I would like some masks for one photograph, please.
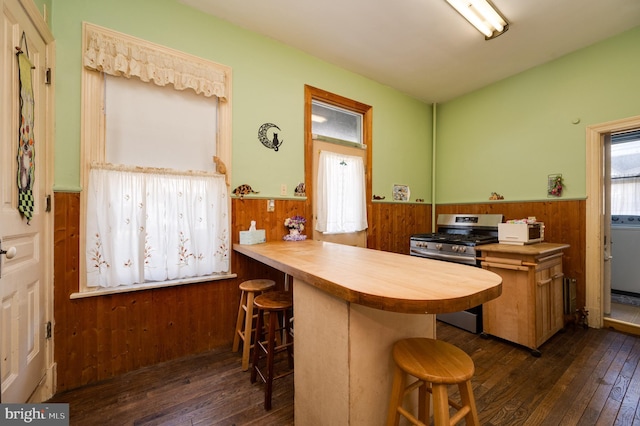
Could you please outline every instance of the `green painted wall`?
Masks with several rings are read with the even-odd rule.
[[[233,175],[232,188],[243,183],[249,184],[263,196],[278,198],[281,184],[287,184],[291,196],[295,186],[304,179],[303,132],[303,116],[304,88],[306,84],[373,106],[373,193],[391,198],[393,184],[405,184],[411,186],[411,198],[431,198],[431,106],[361,76],[351,73],[269,39],[255,34],[185,6],[174,0],[115,0],[103,1],[71,0],[50,0],[52,4],[52,30],[56,40],[57,55],[56,72],[56,112],[55,189],[61,191],[76,191],[80,189],[80,115],[81,25],[84,20],[230,66],[233,70]],[[258,127],[265,122],[275,123],[282,129],[280,136],[284,143],[278,152],[263,147],[257,140]],[[176,141],[176,149],[184,149],[184,141]]]
[[[76,0],[36,0],[39,10],[47,5],[57,48],[56,83],[55,190],[80,190],[80,114],[81,22],[87,21],[231,66],[233,70],[233,187],[243,183],[251,184],[263,196],[278,198],[281,184],[286,184],[290,192],[304,177],[303,150],[303,87],[308,84],[373,106],[373,193],[390,199],[393,183],[411,186],[411,198],[431,199],[431,106],[361,76],[351,73],[267,38],[255,34],[185,6],[174,0],[111,0],[107,2]],[[585,128],[590,125],[640,114],[640,81],[637,77],[640,64],[640,32],[638,28],[438,106],[437,111],[436,203],[466,203],[487,201],[492,192],[499,192],[508,201],[527,201],[547,199],[546,188],[548,174],[562,173],[565,181],[565,198],[584,198],[586,194],[585,163]],[[263,147],[256,138],[258,126],[266,122],[277,123],[285,141],[278,153]],[[182,141],[177,141],[176,149],[182,149]]]
[[[586,197],[585,157],[586,153],[585,127],[618,119],[640,115],[640,26],[625,33],[558,59],[449,102],[437,106],[436,202],[441,204],[452,203],[486,202],[493,191],[497,192],[510,201],[547,199],[547,178],[549,174],[562,173],[565,183],[565,198],[579,199]]]

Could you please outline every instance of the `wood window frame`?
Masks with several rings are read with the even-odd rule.
[[[307,228],[310,229],[315,229],[315,219],[313,216],[314,184],[312,176],[313,154],[312,117],[312,101],[315,100],[351,111],[362,114],[362,144],[366,146],[366,158],[365,177],[367,212],[367,217],[370,218],[372,214],[372,153],[373,149],[372,144],[372,127],[373,107],[359,102],[309,85],[305,85],[304,92],[305,99],[304,106],[305,162],[305,188],[306,192],[305,211],[306,217],[309,218]]]
[[[80,227],[81,231],[79,268],[80,274],[78,292],[71,295],[71,299],[113,293],[133,291],[165,286],[160,283],[130,287],[103,289],[97,290],[86,286],[86,235],[87,194],[85,190],[88,186],[89,170],[92,162],[106,162],[106,131],[104,109],[104,74],[83,66],[81,77],[81,148],[80,157],[81,161],[80,174],[81,187],[80,202]],[[226,166],[227,182],[231,182],[232,114],[232,71],[230,67],[209,61],[189,54],[113,31],[83,22],[82,52],[86,51],[88,29],[97,29],[131,40],[142,46],[179,57],[183,60],[214,67],[225,75],[225,98],[219,98],[217,113],[217,139],[216,155]],[[231,200],[228,196],[229,229],[232,229]],[[185,284],[192,282],[203,282],[202,277],[197,277],[193,280],[185,280]],[[235,277],[231,270],[228,275],[221,275],[219,279]],[[229,261],[232,266],[232,251],[230,247]]]

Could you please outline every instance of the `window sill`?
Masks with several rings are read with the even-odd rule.
[[[88,289],[84,291],[72,293],[69,299],[78,299],[90,297],[108,295],[160,288],[176,286],[213,281],[228,279],[237,277],[237,274],[231,273],[223,275],[218,275],[203,277],[198,277],[183,279],[160,282],[152,282],[139,284],[130,286],[126,286],[103,288]]]

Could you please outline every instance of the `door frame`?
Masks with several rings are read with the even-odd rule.
[[[314,185],[313,178],[313,160],[314,156],[313,147],[312,123],[311,119],[312,113],[312,101],[316,100],[358,113],[362,114],[363,118],[362,125],[362,141],[366,148],[365,182],[366,190],[367,217],[370,218],[372,214],[372,126],[373,107],[305,84],[304,91],[305,100],[304,108],[305,158],[305,189],[306,193],[305,210],[305,216],[308,218],[307,223],[307,228],[312,230],[315,229],[315,219],[313,215]],[[371,234],[367,231],[367,241]]]
[[[615,132],[631,130],[640,127],[640,116],[635,116],[586,127],[586,190],[587,194],[585,222],[586,226],[585,275],[586,306],[589,313],[589,326],[601,329],[605,324],[603,291],[604,283],[604,237],[606,233],[605,227],[604,196],[604,190],[605,178],[602,169],[604,158],[604,139],[605,135]]]

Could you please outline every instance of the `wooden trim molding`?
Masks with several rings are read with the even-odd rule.
[[[80,175],[81,188],[88,188],[89,171],[91,163],[104,163],[106,158],[105,123],[104,74],[83,66],[82,70],[81,91],[81,141],[80,156],[81,160]],[[106,34],[116,34],[120,37],[132,40],[148,49],[154,49],[162,54],[180,56],[183,61],[215,68],[219,73],[224,75],[225,93],[225,98],[218,98],[218,121],[216,155],[226,166],[226,174],[227,182],[231,182],[232,146],[232,71],[230,67],[184,53],[159,45],[119,33],[85,22],[83,25],[82,52],[86,52],[90,31],[100,31]],[[80,240],[79,265],[80,275],[79,292],[84,292],[89,290],[86,285],[86,254],[84,232],[86,225],[86,192],[82,191],[80,195],[80,227],[83,236]],[[228,211],[231,212],[231,200],[228,196]],[[231,228],[231,214],[229,214],[229,228]]]
[[[602,171],[604,152],[603,137],[607,134],[640,128],[640,115],[587,127],[586,132],[586,189],[587,193],[586,214],[586,226],[585,279],[586,307],[589,312],[589,326],[600,328],[604,325],[603,298],[604,266],[603,238],[604,232],[603,190],[604,178]]]
[[[365,178],[367,207],[367,217],[370,218],[372,213],[372,153],[373,149],[372,142],[372,128],[373,110],[371,106],[310,86],[305,84],[304,120],[305,142],[305,184],[306,194],[305,217],[310,218],[307,228],[314,229],[313,206],[314,183],[312,178],[313,160],[313,150],[312,127],[311,117],[312,111],[312,101],[317,100],[362,114],[363,118],[362,124],[363,128],[362,143],[367,146]]]

